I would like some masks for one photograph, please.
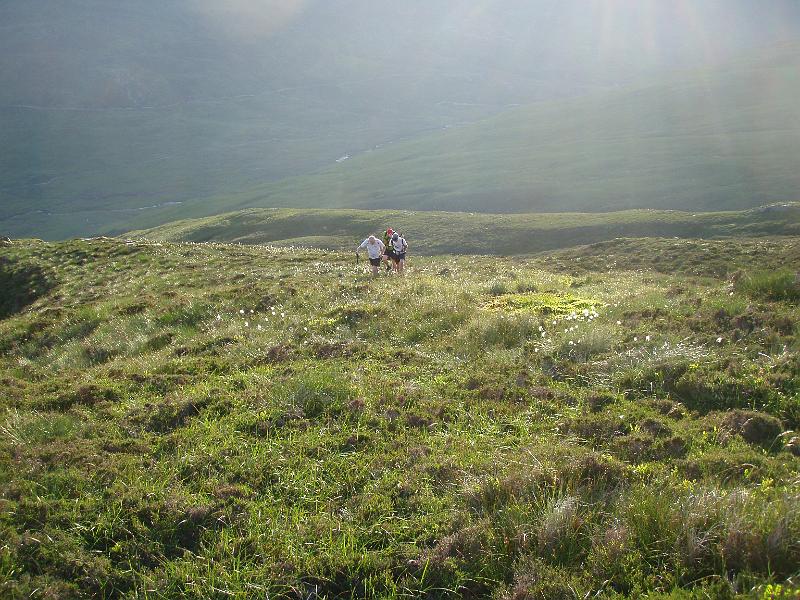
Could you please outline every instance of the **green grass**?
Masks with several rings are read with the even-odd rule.
[[[800,440],[800,345],[797,302],[735,283],[754,280],[768,266],[758,250],[776,264],[787,264],[797,250],[793,240],[725,240],[718,241],[630,240],[512,260],[494,257],[411,257],[407,276],[372,278],[344,252],[281,247],[108,240],[62,242],[17,241],[3,249],[6,268],[46,273],[51,287],[9,311],[0,323],[0,596],[11,598],[334,598],[583,597],[728,598],[796,594],[800,548]],[[726,273],[692,272],[695,259],[727,252],[732,260]],[[599,250],[618,258],[612,269]],[[669,270],[660,250],[671,248]]]
[[[775,271],[761,271],[748,274],[743,277],[739,287],[746,293],[757,298],[772,300],[784,300],[797,302],[800,298],[800,277],[797,272],[785,268]]]

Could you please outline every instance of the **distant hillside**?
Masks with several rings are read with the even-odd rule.
[[[290,179],[214,203],[214,207],[259,206],[354,207],[373,208],[399,207],[420,210],[464,210],[488,212],[601,211],[634,208],[663,208],[693,210],[729,210],[794,199],[800,184],[800,46],[789,46],[763,60],[733,64],[718,70],[690,73],[677,80],[571,100],[523,107],[475,124],[435,134],[353,158],[315,175]]]
[[[768,10],[751,1],[585,3],[580,0],[490,0],[476,4],[438,0],[405,3],[386,0],[238,0],[228,3],[200,0],[103,2],[99,0],[0,2],[0,146],[8,150],[0,153],[0,231],[13,236],[60,238],[153,226],[179,218],[216,214],[244,206],[292,205],[489,210],[493,212],[694,205],[730,208],[788,199],[785,163],[794,146],[786,141],[783,121],[775,137],[758,127],[752,138],[726,121],[750,123],[749,111],[769,110],[759,95],[734,102],[722,92],[724,120],[718,132],[732,140],[721,154],[714,142],[689,144],[683,130],[664,148],[647,146],[651,129],[671,135],[671,111],[693,136],[692,128],[716,122],[715,103],[686,92],[695,119],[684,123],[681,93],[627,108],[624,100],[598,99],[598,92],[666,78],[675,70],[723,64],[736,56],[757,54],[781,41],[800,39],[800,9],[794,0],[773,0]],[[461,128],[523,105],[496,122],[406,147],[403,143],[426,134]],[[773,84],[745,79],[746,89],[765,91]],[[564,99],[590,96],[586,104],[562,105]],[[329,168],[320,178],[297,179]],[[670,183],[685,178],[685,188]]]
[[[362,153],[316,174],[285,179],[247,192],[140,210],[84,211],[58,215],[28,213],[0,222],[8,230],[22,236],[57,237],[89,231],[117,234],[132,228],[144,229],[181,219],[213,215],[250,207],[363,208],[368,209],[469,211],[486,213],[593,212],[648,208],[706,211],[734,210],[796,199],[800,188],[800,70],[800,46],[788,45],[756,59],[730,64],[718,70],[693,72],[667,82],[559,102],[541,103],[514,109],[492,119]]]
[[[164,241],[223,242],[309,246],[330,249],[353,249],[368,233],[376,233],[391,225],[408,236],[414,254],[432,255],[445,254],[524,254],[593,243],[620,237],[652,237],[711,238],[742,236],[800,235],[800,202],[736,212],[704,213],[700,214],[672,211],[635,210],[611,213],[589,214],[561,213],[511,215],[429,212],[292,209],[252,209],[201,219],[179,221],[152,229],[132,232],[125,235]]]

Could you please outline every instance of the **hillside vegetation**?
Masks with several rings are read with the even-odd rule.
[[[620,240],[512,261],[490,257],[412,257],[407,276],[371,278],[345,253],[301,248],[109,240],[5,243],[0,264],[0,382],[0,595],[4,598],[504,598],[795,598],[800,560],[800,359],[800,295],[792,272],[800,247],[796,237],[779,240]],[[702,268],[724,257],[733,273],[720,279]],[[634,247],[638,262],[624,262]]]
[[[370,233],[378,233],[390,226],[402,232],[411,243],[412,253],[427,255],[450,254],[525,254],[610,240],[620,237],[650,237],[711,238],[753,236],[784,236],[800,234],[800,204],[793,203],[735,212],[697,213],[670,211],[637,210],[595,214],[587,213],[516,214],[511,215],[400,211],[285,209],[251,209],[213,217],[179,221],[148,230],[129,232],[126,237],[142,237],[159,241],[223,242],[309,246],[330,249],[353,249]]]

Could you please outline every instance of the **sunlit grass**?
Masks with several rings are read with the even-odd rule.
[[[67,243],[60,245],[24,244],[12,251],[56,270],[60,287],[0,324],[0,372],[5,390],[0,418],[0,502],[7,510],[0,525],[8,544],[0,549],[0,572],[10,575],[2,591],[19,596],[39,588],[76,597],[197,598],[282,596],[363,597],[553,596],[679,594],[691,598],[741,594],[770,585],[791,586],[798,558],[798,464],[797,305],[783,300],[758,299],[724,280],[659,274],[648,270],[548,272],[543,258],[507,262],[489,257],[416,258],[407,276],[372,278],[343,255],[296,249],[181,244],[143,245],[119,261],[117,242]],[[77,250],[93,258],[91,270],[64,266]]]

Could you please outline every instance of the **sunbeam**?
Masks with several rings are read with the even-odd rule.
[[[266,38],[282,30],[302,13],[307,7],[310,0],[190,0],[194,8],[206,17],[212,25],[225,33],[238,38],[242,37],[253,38]]]

